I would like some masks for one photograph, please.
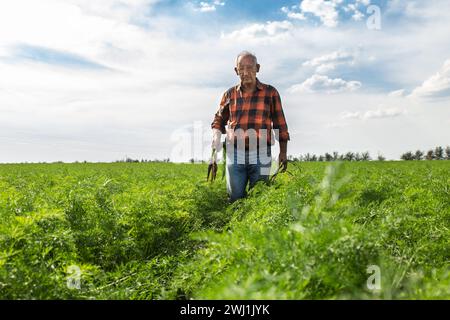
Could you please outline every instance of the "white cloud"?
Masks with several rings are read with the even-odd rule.
[[[213,5],[208,3],[202,2],[200,2],[200,8],[198,10],[202,12],[207,12],[216,11],[216,7]]]
[[[224,6],[226,2],[222,2],[218,0],[216,0],[212,2],[203,2],[203,1],[199,3],[199,7],[198,7],[194,10],[197,10],[201,12],[211,12],[216,11],[217,6]]]
[[[289,91],[293,93],[298,92],[303,92],[307,93],[316,92],[324,92],[329,94],[342,92],[349,91],[354,91],[360,88],[362,84],[358,81],[346,81],[342,79],[338,78],[333,79],[323,75],[315,74],[309,78],[302,83],[294,85],[289,88]]]
[[[284,20],[286,21],[269,21],[264,24],[253,24],[245,27],[239,30],[236,30],[228,34],[222,34],[221,37],[223,39],[228,39],[242,41],[247,41],[274,40],[285,39],[293,28],[293,24],[291,22]]]
[[[328,1],[322,0],[303,0],[300,6],[301,10],[306,13],[310,13],[320,18],[323,24],[328,27],[336,27],[338,24],[338,14],[337,5],[343,2],[340,0],[332,0]]]
[[[361,117],[361,112],[357,111],[355,112],[346,112],[342,114],[341,118],[344,119],[360,119]]]
[[[294,12],[290,12],[287,14],[288,18],[300,20],[306,20],[306,18],[304,14],[302,13]]]
[[[436,3],[430,7],[422,1],[412,0],[407,1],[401,0],[392,0],[387,2],[385,13],[388,14],[398,14],[405,15],[411,17],[422,17],[429,16],[427,17],[434,16],[439,11],[443,9],[441,6],[446,4],[444,0],[439,3],[439,8],[437,8]]]
[[[432,76],[428,79],[423,82],[421,86],[415,88],[411,94],[411,97],[426,98],[450,98],[450,59],[447,59],[441,69],[436,74]]]
[[[352,13],[352,19],[355,21],[361,21],[364,17],[365,16],[361,11],[365,12],[370,3],[370,0],[356,0],[356,2],[347,4],[347,5],[343,7],[344,12],[351,13]]]
[[[410,149],[420,148],[425,149],[432,145],[448,145],[448,119],[450,115],[448,106],[443,102],[434,103],[434,108],[427,108],[424,104],[406,99],[395,99],[389,98],[384,94],[372,92],[356,91],[336,95],[318,94],[290,94],[284,93],[284,104],[288,125],[299,132],[292,135],[288,152],[294,154],[310,152],[320,154],[336,150],[341,153],[350,150],[355,151],[363,151],[368,150],[373,156],[380,152],[389,159],[398,159],[401,153]],[[379,109],[383,110],[390,109],[408,110],[403,115],[374,119],[372,114]],[[368,111],[369,118],[365,121],[352,119],[342,119],[342,113],[346,110],[352,113],[359,111],[361,117]]]
[[[356,0],[356,3],[359,3],[365,6],[371,5],[370,4],[371,0]]]
[[[99,16],[116,20],[119,20],[123,22],[130,22],[131,18],[136,20],[143,17],[144,13],[148,13],[152,6],[153,5],[162,0],[98,0],[94,1],[88,0],[65,0],[66,3],[79,7],[84,14],[95,16]]]
[[[341,118],[344,119],[360,119],[365,120],[372,119],[387,118],[391,118],[399,116],[406,113],[404,110],[401,110],[397,108],[390,108],[386,109],[368,110],[364,112],[357,111],[355,112],[346,112],[342,114]]]
[[[356,4],[352,3],[348,4],[347,6],[343,7],[343,9],[345,12],[349,12],[357,10],[356,8]]]
[[[393,91],[388,94],[389,97],[401,97],[405,96],[405,89],[401,89]]]
[[[339,65],[354,65],[358,54],[357,52],[348,52],[340,50],[329,54],[323,55],[307,61],[303,63],[303,66],[315,67],[317,73],[325,73],[329,71],[333,70]]]
[[[307,19],[305,15],[301,12],[295,12],[294,10],[298,8],[298,7],[294,5],[290,9],[287,7],[282,7],[281,10],[283,12],[286,14],[288,18],[292,19],[301,20],[305,20]]]
[[[365,113],[364,112],[363,119],[382,118],[387,118],[396,117],[405,113],[405,111],[394,108],[390,108],[392,109],[386,109],[370,110]]]
[[[120,6],[121,1],[102,2],[105,6],[101,6],[74,0],[63,1],[45,0],[40,1],[24,0],[18,0],[1,4],[0,15],[0,47],[8,47],[18,44],[25,44],[51,48],[56,50],[67,51],[95,60],[105,51],[105,44],[121,48],[126,48],[131,51],[142,49],[141,41],[145,41],[150,33],[146,33],[138,27],[129,23],[135,11],[138,16],[142,15],[138,9],[145,5],[149,5],[150,1],[134,1],[139,5],[135,8],[131,7],[132,1],[125,2]],[[122,9],[116,9],[117,5]]]
[[[352,19],[356,21],[360,21],[364,18],[364,14],[357,10],[356,10],[352,16]]]

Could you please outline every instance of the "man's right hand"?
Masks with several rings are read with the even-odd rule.
[[[287,170],[288,160],[287,162],[287,157],[286,153],[280,153],[279,156],[279,163],[281,167],[281,172],[285,172]]]
[[[213,134],[212,143],[211,147],[217,151],[218,152],[220,151],[222,147],[221,138],[222,133],[219,129],[215,129],[215,128],[211,130],[213,130]]]

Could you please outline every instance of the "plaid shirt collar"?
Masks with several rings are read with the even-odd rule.
[[[260,79],[256,78],[256,89],[259,90],[263,90],[264,86],[263,85],[259,80]],[[242,82],[240,82],[236,87],[237,90],[241,90]]]

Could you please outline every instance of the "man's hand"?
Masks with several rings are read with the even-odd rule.
[[[282,168],[281,172],[285,172],[287,168],[287,141],[280,141],[280,145],[279,162],[281,166],[282,164]]]
[[[285,153],[280,152],[279,157],[279,162],[281,166],[282,164],[282,168],[280,172],[285,172],[287,169],[287,165],[288,163],[287,158],[287,154]]]
[[[222,133],[221,132],[219,129],[213,129],[213,137],[211,147],[217,151],[218,152],[220,151],[222,147],[221,138]]]
[[[215,179],[217,171],[218,166],[217,165],[217,153],[215,148],[213,148],[210,160],[210,164],[208,166],[207,176],[207,180],[208,182],[209,178],[212,183]]]

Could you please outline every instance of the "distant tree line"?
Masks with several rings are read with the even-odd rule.
[[[320,162],[324,161],[328,162],[331,161],[369,161],[373,160],[368,151],[360,153],[358,152],[348,152],[340,154],[335,151],[331,153],[326,153],[322,155],[318,155],[311,153],[303,154],[297,157],[292,155],[288,155],[288,159],[292,161],[316,161]],[[413,152],[409,151],[402,154],[400,158],[402,160],[450,160],[450,146],[448,146],[444,149],[443,147],[439,146],[425,152],[420,150]],[[384,156],[380,154],[374,160],[383,161],[387,159]]]
[[[131,163],[137,163],[158,162],[170,162],[170,158],[166,158],[159,160],[161,159],[144,159],[138,160],[140,159],[134,159],[127,157],[124,159],[114,161],[117,163],[124,163],[122,162]]]
[[[308,162],[315,161],[319,162],[342,161],[370,161],[372,160],[383,161],[387,159],[379,153],[374,160],[370,155],[368,151],[364,152],[348,152],[340,154],[335,151],[331,153],[326,152],[324,155],[318,155],[311,153],[302,154],[298,156],[289,155],[288,158],[291,161],[304,161]],[[428,151],[416,150],[415,152],[409,151],[403,153],[400,157],[401,160],[450,160],[450,146],[446,146],[445,150],[442,146],[438,146],[433,149],[429,149]],[[128,157],[124,159],[113,161],[117,163],[153,163],[170,162],[170,158],[156,159],[135,159]],[[189,163],[204,163],[206,161],[192,158],[189,159]],[[85,161],[76,161],[73,163],[87,163],[86,159]],[[48,162],[51,163],[65,163],[62,161]],[[48,163],[46,162],[37,162],[40,163]]]
[[[421,150],[417,150],[414,152],[408,151],[402,154],[400,158],[403,160],[450,160],[450,146],[447,146],[444,151],[444,147],[438,146],[433,149],[431,149],[425,152]]]
[[[326,153],[322,155],[318,155],[309,153],[304,154],[297,157],[289,155],[289,160],[294,161],[316,161],[320,162],[327,161],[325,162],[334,161],[368,161],[373,160],[368,151],[360,153],[358,152],[351,152],[351,151],[341,154],[335,151],[331,153]],[[376,160],[383,161],[386,159],[382,155],[378,155]]]
[[[289,155],[288,158],[291,161],[319,162],[342,161],[370,161],[374,160],[381,161],[385,161],[386,159],[383,155],[379,154],[373,159],[368,151],[362,152],[355,152],[349,151],[341,154],[336,151],[329,153],[327,152],[322,155],[317,155],[313,153],[308,153],[297,156]],[[424,152],[426,151],[417,150],[414,152],[408,151],[402,154],[400,158],[402,160],[450,160],[450,145],[445,148],[439,146]],[[170,162],[169,158],[161,159],[163,160],[155,159],[152,160],[148,159],[144,159],[138,160],[127,157],[123,160],[119,160],[115,162]],[[189,163],[204,163],[206,161],[192,158],[189,159]]]

